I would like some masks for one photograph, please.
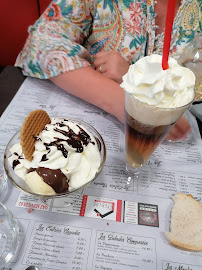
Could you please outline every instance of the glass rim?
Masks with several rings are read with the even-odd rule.
[[[8,178],[15,187],[27,194],[32,195],[39,198],[46,199],[52,199],[64,197],[68,195],[81,190],[92,183],[98,176],[101,172],[104,166],[106,159],[106,146],[103,138],[99,132],[94,127],[82,120],[72,119],[74,118],[69,118],[61,116],[57,116],[59,117],[50,117],[53,118],[58,118],[67,119],[72,122],[80,124],[84,126],[84,128],[91,133],[91,129],[95,132],[99,139],[102,146],[103,152],[103,157],[100,150],[101,162],[99,167],[94,177],[88,182],[78,188],[65,192],[53,194],[54,195],[48,195],[36,193],[27,190],[18,184],[10,173],[9,170],[9,165],[7,154],[8,154],[10,149],[10,145],[16,136],[21,134],[20,133],[21,129],[18,130],[11,138],[7,144],[4,153],[4,168]],[[96,140],[96,138],[92,133],[92,135]],[[16,177],[20,177],[16,174]],[[21,177],[22,181],[25,181],[22,179]]]
[[[154,105],[150,105],[147,103],[140,100],[136,98],[134,94],[126,91],[123,92],[125,92],[125,96],[126,94],[131,96],[135,101],[137,101],[142,104],[148,106],[146,107],[150,107],[152,109],[157,109],[161,111],[174,111],[179,109],[179,110],[191,105],[194,102],[195,98],[195,90],[194,92],[192,100],[184,105],[177,107],[171,108],[167,108],[159,107]]]

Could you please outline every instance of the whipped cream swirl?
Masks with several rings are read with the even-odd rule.
[[[162,108],[174,108],[183,106],[189,103],[194,98],[194,94],[195,76],[193,72],[187,68],[180,66],[175,59],[169,58],[168,65],[169,63],[169,69],[165,70],[162,69],[162,55],[153,54],[152,55],[142,58],[134,64],[130,66],[128,71],[123,77],[123,81],[120,86],[126,91],[134,95],[135,98],[142,102]]]

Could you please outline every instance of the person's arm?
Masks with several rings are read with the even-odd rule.
[[[35,23],[34,25],[29,27],[29,35],[23,48],[16,60],[15,66],[22,68],[23,75],[35,77],[42,79],[47,79],[69,71],[84,67],[91,66],[91,58],[89,53],[83,45],[84,41],[88,38],[91,32],[92,24],[95,13],[95,0],[54,0]]]
[[[122,122],[124,122],[124,91],[119,85],[119,84],[110,79],[107,78],[92,68],[90,67],[85,67],[59,75],[50,79],[52,82],[64,90],[92,104],[97,106],[102,109],[118,118]]]

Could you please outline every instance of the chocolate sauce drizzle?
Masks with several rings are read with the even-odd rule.
[[[57,127],[53,130],[59,133],[60,133],[66,137],[68,138],[66,139],[62,139],[55,137],[55,141],[53,141],[48,144],[49,143],[44,143],[45,146],[48,151],[49,149],[48,153],[43,155],[41,161],[46,161],[48,160],[47,156],[50,152],[50,146],[56,146],[59,151],[61,151],[64,157],[67,158],[68,154],[68,152],[65,148],[63,144],[60,142],[67,142],[72,148],[76,149],[77,154],[78,153],[82,153],[83,151],[83,145],[86,146],[90,143],[94,144],[96,143],[92,142],[90,137],[78,124],[77,126],[79,129],[79,133],[77,134],[67,125],[62,122],[63,123],[56,123],[59,127],[63,127],[66,126],[68,130],[67,131],[58,129]]]
[[[37,136],[33,136],[33,138],[37,141],[42,141],[40,140],[42,139]]]
[[[17,158],[16,160],[13,160],[13,163],[12,165],[13,171],[17,165],[21,163],[20,162]]]
[[[15,152],[12,154],[17,156],[17,159],[13,160],[12,167],[14,171],[15,167],[21,163],[20,160],[21,159],[23,159],[23,157],[19,155],[17,155],[19,154]]]

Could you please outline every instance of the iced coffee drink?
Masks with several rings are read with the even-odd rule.
[[[130,67],[127,74],[123,76],[123,82],[121,86],[125,91],[125,126],[126,152],[127,170],[132,172],[135,169],[141,167],[145,163],[165,137],[176,122],[190,106],[194,98],[194,91],[195,77],[192,71],[186,68],[179,66],[175,60],[171,58],[169,60],[169,69],[163,71],[161,64],[162,60],[162,56],[158,55],[153,55],[142,58]]]

